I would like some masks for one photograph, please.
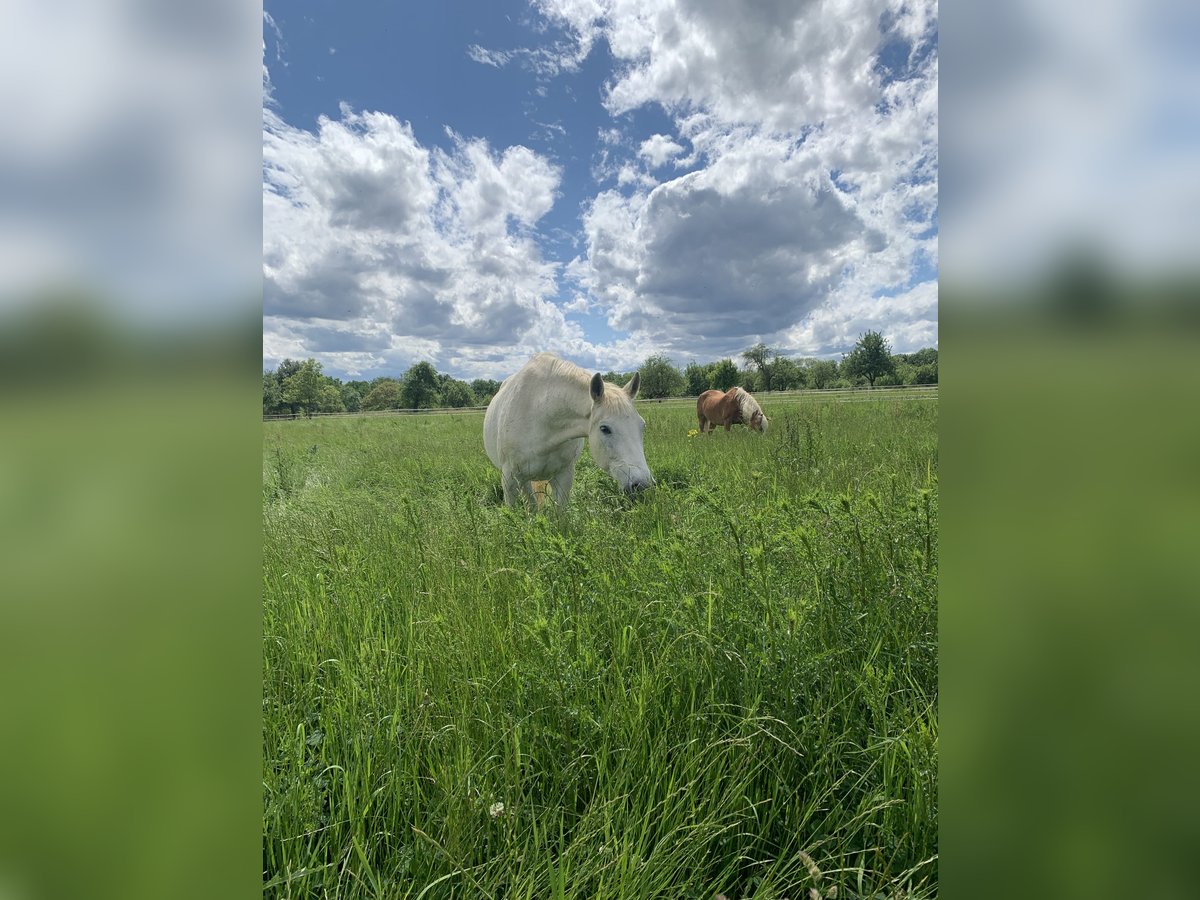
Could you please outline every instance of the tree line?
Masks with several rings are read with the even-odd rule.
[[[730,357],[705,364],[690,362],[681,371],[664,354],[651,355],[638,370],[640,377],[639,396],[650,399],[695,396],[709,389],[725,390],[738,385],[753,393],[778,390],[847,388],[861,386],[936,384],[938,380],[938,350],[929,347],[910,354],[893,354],[881,332],[867,331],[840,361],[825,359],[794,359],[760,343],[741,353],[742,369]],[[301,361],[286,359],[273,371],[263,372],[263,413],[267,415],[368,411],[398,409],[459,408],[487,405],[502,383],[491,379],[475,379],[469,383],[438,372],[429,362],[417,362],[401,376],[345,381],[323,374],[321,363],[313,359]],[[602,377],[618,385],[625,385],[635,373],[610,371]]]

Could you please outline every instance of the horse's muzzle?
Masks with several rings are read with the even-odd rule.
[[[648,489],[654,486],[654,480],[651,478],[647,480],[635,480],[625,487],[624,491],[627,495],[634,496],[642,493]]]

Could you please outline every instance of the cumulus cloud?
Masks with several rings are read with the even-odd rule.
[[[450,354],[457,354],[463,371],[471,369],[472,349],[502,344],[523,355],[544,335],[553,335],[559,344],[579,336],[549,299],[555,289],[555,266],[543,260],[529,229],[552,207],[561,173],[544,158],[520,145],[497,152],[486,143],[451,133],[452,151],[422,147],[408,124],[381,112],[356,112],[343,105],[340,119],[320,118],[315,134],[288,125],[271,109],[264,110],[264,355],[269,363],[283,355],[315,356],[335,371],[361,370],[367,362],[393,371],[421,357],[444,365]]]
[[[895,296],[936,297],[937,225],[937,63],[935,6],[928,0],[819,0],[813,3],[717,4],[699,1],[541,0],[543,14],[589,44],[603,36],[619,64],[603,100],[614,117],[651,103],[672,114],[677,136],[657,134],[640,143],[637,156],[651,172],[673,158],[677,167],[696,169],[662,183],[606,154],[597,175],[617,175],[617,186],[599,193],[588,206],[583,221],[589,247],[567,271],[607,311],[610,325],[649,338],[678,357],[732,353],[760,339],[800,352],[831,354],[844,348],[845,335],[860,321],[876,320],[900,351],[913,339],[936,344],[936,303],[902,306]],[[682,158],[685,140],[693,151]]]
[[[760,339],[805,356],[843,352],[866,327],[881,329],[899,352],[937,342],[937,21],[934,0],[830,0],[728,4],[697,0],[536,0],[547,35],[543,46],[504,51],[470,46],[467,55],[484,66],[522,65],[544,78],[576,69],[601,40],[616,63],[601,99],[612,118],[596,135],[591,169],[600,191],[583,202],[581,252],[564,266],[544,258],[538,229],[560,194],[562,171],[526,146],[501,147],[450,132],[450,150],[423,146],[404,121],[384,113],[343,110],[310,132],[293,128],[268,108],[264,113],[264,355],[317,356],[334,372],[394,372],[421,357],[458,374],[494,377],[513,370],[531,352],[550,348],[598,370],[634,367],[651,353],[666,352],[679,360],[733,355]],[[587,340],[578,319],[601,315],[623,337],[600,346]],[[632,112],[650,104],[666,112],[671,126],[638,133]]]
[[[652,168],[659,168],[672,158],[682,153],[685,149],[665,134],[656,134],[642,142],[638,152],[639,156],[645,159]]]

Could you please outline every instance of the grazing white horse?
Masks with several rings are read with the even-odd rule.
[[[533,482],[546,480],[560,509],[565,509],[574,478],[574,470],[586,437],[594,460],[627,494],[642,490],[654,484],[644,456],[642,436],[645,424],[631,402],[638,392],[639,377],[636,373],[624,389],[603,381],[599,373],[593,374],[550,353],[540,353],[531,358],[519,371],[504,381],[486,410],[484,421],[484,446],[491,461],[501,472],[505,503],[514,507],[519,501],[536,508]]]

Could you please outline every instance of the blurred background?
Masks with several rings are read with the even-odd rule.
[[[941,251],[939,324],[943,378],[940,620],[942,709],[941,790],[942,873],[949,896],[1181,897],[1195,894],[1188,849],[1200,845],[1200,825],[1193,809],[1200,728],[1194,685],[1200,682],[1193,637],[1200,629],[1200,354],[1200,5],[1174,0],[1035,3],[946,3],[941,21]]]
[[[0,834],[0,898],[244,896],[260,892],[260,462],[259,377],[261,297],[261,7],[225,0],[197,3],[115,0],[106,3],[5,1],[0,14],[0,498]]]
[[[0,34],[0,571],[0,898],[230,896],[260,892],[260,701],[261,9],[232,1],[5,2]],[[1189,853],[1197,845],[1198,654],[1190,647],[1200,629],[1200,355],[1200,6],[1176,0],[988,4],[969,0],[947,6],[941,21],[941,179],[942,493],[943,877],[951,896],[1191,896]]]

